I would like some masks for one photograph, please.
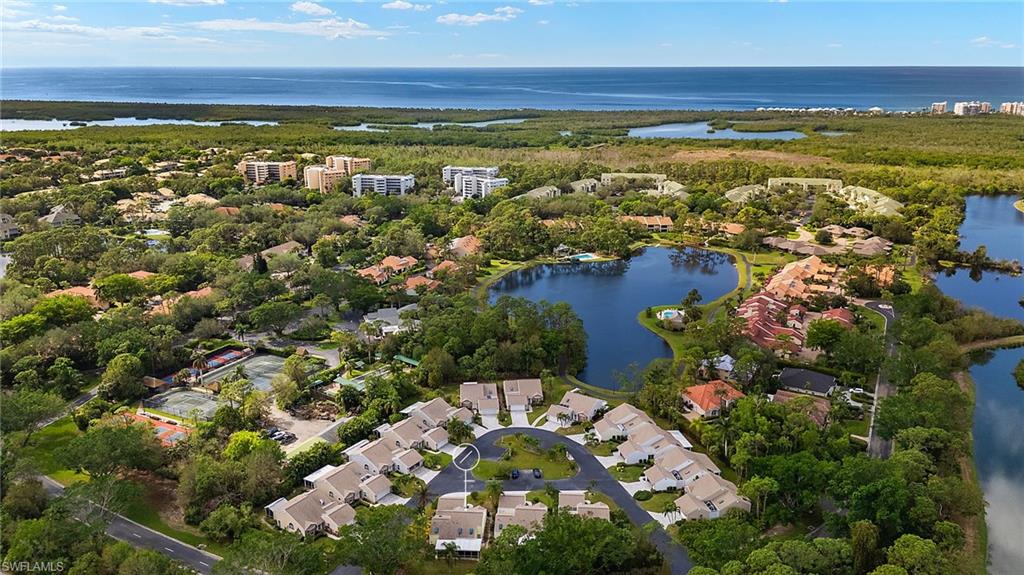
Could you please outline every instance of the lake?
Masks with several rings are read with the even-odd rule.
[[[973,423],[974,455],[980,481],[988,506],[986,512],[990,561],[989,572],[995,575],[1017,574],[1024,563],[1024,548],[1021,544],[1021,535],[1024,531],[1024,436],[1021,431],[1024,420],[1024,391],[1017,386],[1012,375],[1013,368],[1024,356],[1024,348],[991,351],[981,354],[969,370],[975,385],[976,402]],[[960,230],[962,249],[971,251],[984,244],[990,256],[1005,259],[1024,259],[1024,215],[1013,207],[1015,196],[972,196],[967,198],[965,218]],[[1016,302],[1024,293],[1024,277],[992,272],[975,273],[962,268],[937,274],[935,283],[943,292],[967,305],[984,309],[996,315],[1024,320],[1024,309]]]
[[[973,251],[980,245],[985,245],[990,258],[1024,260],[1024,214],[1014,208],[1013,203],[1019,198],[1009,195],[995,196],[971,196],[967,198],[965,218],[960,230],[962,250]],[[1024,321],[1024,309],[1017,302],[1024,294],[1024,277],[989,271],[978,273],[962,267],[936,273],[935,283],[943,292],[969,306],[983,308],[995,315],[1014,318]]]
[[[737,131],[731,128],[716,130],[712,133],[707,132],[711,127],[707,122],[694,122],[692,123],[672,123],[653,126],[635,128],[629,129],[628,136],[636,138],[685,138],[708,139],[753,140],[763,139],[782,140],[789,140],[805,138],[805,134],[797,131],[787,130],[764,132],[745,132]]]
[[[147,118],[131,118],[127,117],[109,120],[85,121],[86,126],[72,124],[71,121],[54,119],[46,120],[0,119],[0,131],[61,130],[68,130],[91,126],[116,127],[131,126],[166,125],[219,126],[226,124],[246,124],[255,126],[272,125],[277,125],[278,122],[249,120],[233,120],[229,122]]]
[[[510,273],[489,288],[492,300],[502,295],[524,297],[533,301],[568,302],[583,321],[588,337],[588,363],[584,371],[577,375],[585,382],[609,389],[619,388],[616,374],[626,372],[632,363],[642,367],[654,359],[673,356],[670,347],[658,336],[640,325],[636,316],[648,306],[676,304],[692,289],[697,288],[707,303],[734,289],[738,281],[737,270],[730,257],[724,254],[695,248],[648,247],[626,260],[564,264],[544,264]]]

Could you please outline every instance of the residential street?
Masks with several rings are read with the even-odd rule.
[[[871,424],[869,431],[868,453],[873,457],[882,458],[888,458],[892,449],[892,442],[878,436],[875,432],[875,417],[881,398],[895,394],[896,390],[887,377],[883,368],[880,372],[877,380],[872,409]],[[889,302],[878,300],[864,302],[865,307],[882,315],[885,320],[885,351],[891,357],[896,351],[896,343],[891,330],[891,324],[897,319],[897,314]]]
[[[512,428],[494,429],[474,440],[473,444],[480,452],[482,458],[496,460],[500,458],[505,449],[494,444],[502,437],[522,433],[539,439],[542,447],[548,448],[557,443],[565,445],[569,454],[578,463],[579,471],[573,478],[550,481],[559,490],[586,490],[592,488],[610,497],[626,514],[634,524],[641,526],[653,521],[652,517],[644,510],[586,447],[566,437],[550,431],[534,428]],[[650,532],[650,539],[664,556],[672,574],[686,574],[693,566],[684,548],[673,540],[665,530],[659,527]],[[453,465],[449,465],[428,483],[428,490],[432,497],[454,492],[465,491],[464,474]],[[504,480],[504,489],[511,491],[524,491],[544,489],[546,479],[536,479],[529,473],[523,473],[518,480]],[[468,487],[470,491],[481,490],[485,482],[471,478]]]
[[[162,534],[116,514],[106,530],[107,534],[114,538],[128,543],[134,546],[151,549],[187,565],[196,571],[205,575],[211,573],[212,565],[221,559],[217,556]],[[50,478],[45,476],[40,478],[47,492],[52,496],[58,496],[63,492],[64,487]]]

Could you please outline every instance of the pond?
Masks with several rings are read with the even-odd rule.
[[[692,123],[673,123],[629,129],[628,136],[636,138],[681,138],[714,139],[753,140],[763,139],[782,140],[789,140],[805,138],[805,134],[797,131],[787,130],[764,132],[740,132],[731,128],[716,130],[709,132],[711,125],[705,122],[696,122]]]
[[[1019,573],[1024,561],[1024,548],[1021,544],[1021,538],[1024,533],[1024,435],[1020,432],[1024,417],[1024,390],[1017,386],[1012,376],[1013,369],[1024,357],[1024,348],[998,350],[986,354],[982,360],[971,367],[970,372],[975,385],[975,405],[973,435],[976,466],[987,503],[986,518],[988,533],[990,572],[994,575],[1007,575]]]
[[[587,383],[610,389],[619,388],[617,374],[628,372],[632,363],[643,368],[653,359],[672,356],[671,348],[658,336],[640,325],[636,316],[648,306],[676,304],[692,289],[697,288],[707,303],[736,288],[739,276],[731,257],[721,253],[694,248],[647,247],[625,260],[540,265],[509,273],[490,288],[491,300],[503,295],[523,297],[533,301],[568,302],[583,321],[588,337],[588,365],[578,376]]]
[[[1017,573],[1024,564],[1024,549],[1021,545],[1021,535],[1024,531],[1024,436],[1020,432],[1024,414],[1024,392],[1015,383],[1012,372],[1017,363],[1024,358],[1024,348],[991,351],[980,355],[969,370],[975,385],[975,409],[973,421],[974,457],[987,504],[986,519],[988,530],[990,573],[999,575]],[[965,218],[960,230],[962,250],[971,251],[984,244],[990,256],[1003,259],[1024,259],[1024,215],[1013,207],[1015,196],[972,196],[967,198]],[[1024,309],[1017,302],[1024,293],[1024,278],[1008,274],[959,269],[937,275],[935,282],[943,292],[967,305],[984,309],[992,314],[1024,320]]]
[[[514,118],[512,119],[502,119],[473,122],[422,122],[410,124],[393,124],[371,123],[364,123],[356,125],[342,126],[334,126],[334,130],[347,131],[361,131],[384,132],[396,128],[413,128],[433,130],[437,126],[457,126],[477,128],[481,128],[493,125],[512,124],[518,124],[527,121],[527,118]]]
[[[967,198],[965,218],[960,230],[962,250],[973,251],[980,245],[985,245],[990,258],[1024,260],[1024,214],[1014,208],[1013,203],[1019,198],[1008,195],[995,196],[971,196]],[[1017,301],[1024,295],[1024,276],[993,272],[977,272],[964,268],[954,268],[936,274],[935,283],[945,293],[969,306],[983,308],[995,315],[1014,318],[1024,321],[1024,310]]]
[[[58,130],[69,130],[89,126],[117,127],[126,126],[167,125],[218,126],[225,124],[244,124],[256,126],[277,125],[278,122],[250,120],[234,120],[229,122],[164,119],[148,118],[116,118],[111,120],[103,120],[80,122],[73,123],[69,120],[60,120],[54,119],[46,120],[0,119],[0,131]]]

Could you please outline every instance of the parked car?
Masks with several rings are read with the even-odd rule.
[[[271,426],[265,430],[266,436],[270,437],[280,432],[279,428],[275,426]]]
[[[510,473],[510,477],[512,480],[516,480],[520,477],[520,473],[519,469],[513,469]]]
[[[533,477],[538,479],[542,478],[542,473],[541,469],[537,468],[532,469]]]

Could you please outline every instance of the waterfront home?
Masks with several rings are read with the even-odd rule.
[[[549,407],[547,414],[547,421],[552,422],[560,426],[568,426],[580,422],[592,420],[596,414],[607,408],[607,401],[590,397],[575,389],[566,392],[559,403]]]
[[[541,380],[537,378],[525,379],[507,380],[503,381],[503,389],[506,407],[510,412],[526,412],[532,410],[532,406],[543,402],[543,389]]]
[[[683,391],[682,395],[684,402],[691,411],[703,417],[714,417],[720,414],[721,410],[736,400],[745,396],[744,394],[727,383],[721,380],[715,380],[706,384],[694,385]]]
[[[409,304],[400,308],[382,308],[374,312],[363,315],[363,322],[378,325],[382,336],[390,334],[399,333],[411,329],[417,325],[417,321],[413,319],[409,319],[403,316],[418,309],[417,304]]]
[[[622,221],[639,223],[649,232],[665,232],[672,231],[674,224],[671,217],[658,215],[652,216],[640,216],[628,215],[618,218]]]

